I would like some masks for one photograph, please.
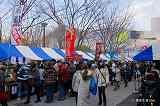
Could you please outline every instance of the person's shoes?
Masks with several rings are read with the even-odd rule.
[[[45,103],[51,103],[51,101],[50,100],[46,100]]]
[[[36,100],[35,103],[41,102],[41,100]]]
[[[24,104],[29,104],[30,102],[31,101],[28,101],[24,102]]]
[[[99,102],[97,105],[101,105],[103,104]]]
[[[65,99],[65,97],[60,97],[62,98],[58,98],[58,101],[64,101]]]
[[[126,88],[128,86],[126,85],[123,87]]]
[[[18,99],[17,97],[17,101],[21,101],[21,100],[20,96]]]
[[[107,106],[105,102],[103,105],[103,106]]]

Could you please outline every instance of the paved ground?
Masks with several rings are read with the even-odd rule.
[[[109,86],[106,91],[107,93],[107,106],[124,106],[120,104],[124,103],[124,101],[125,99],[126,101],[130,94],[131,95],[133,92],[134,86],[133,82],[130,82],[128,87],[126,88],[125,89],[123,83],[121,87],[121,88],[116,91],[113,91],[112,87]],[[44,103],[43,101],[40,103],[35,104],[33,101],[34,101],[34,97],[33,97],[32,101],[33,102],[28,105],[24,105],[22,104],[23,100],[21,101],[16,101],[18,100],[11,101],[9,102],[9,106],[75,106],[75,102],[74,98],[68,98],[64,101],[59,101],[55,100],[53,103],[49,104]],[[97,101],[98,103],[97,99],[98,101],[97,97],[91,97],[91,105],[89,106],[97,106]],[[130,103],[128,103],[128,106],[129,106]]]
[[[137,97],[138,99],[138,94],[133,94],[129,96],[124,100],[117,105],[117,106],[137,106],[136,101]],[[128,104],[129,104],[130,105],[128,105]]]

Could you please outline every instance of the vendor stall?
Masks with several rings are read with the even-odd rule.
[[[47,48],[33,48],[26,46],[17,46],[6,44],[2,44],[1,42],[0,47],[0,60],[3,60],[1,61],[9,59],[12,57],[19,58],[23,58],[31,60],[50,60],[54,59],[57,60],[64,59],[64,57],[60,54],[59,53],[58,51],[57,53],[58,47],[57,49]]]
[[[0,43],[0,61],[2,61],[6,63],[5,65],[6,81],[5,80],[6,87],[8,90],[8,95],[10,99],[15,98],[17,97],[18,87],[18,82],[16,81],[16,77],[15,77],[18,69],[15,69],[15,65],[13,65],[18,63],[22,64],[27,63],[29,61],[41,61],[60,60],[64,60],[65,58],[65,52],[62,50],[58,48],[45,48],[41,47],[37,48],[25,46],[18,46],[7,44]],[[79,57],[83,56],[81,57],[84,59],[91,60],[95,59],[94,58],[81,51],[76,51],[77,55],[76,60],[79,60]],[[22,87],[22,95],[26,93],[24,89]]]

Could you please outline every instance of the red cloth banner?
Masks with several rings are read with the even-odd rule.
[[[12,35],[16,43],[16,45],[20,45],[21,43],[21,38],[19,30],[19,27],[15,25],[13,25],[12,28]]]
[[[76,30],[73,28],[71,28],[67,30],[66,33],[66,57],[74,57],[75,53],[75,48],[76,34]]]

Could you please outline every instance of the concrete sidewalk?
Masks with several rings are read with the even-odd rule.
[[[121,84],[120,90],[119,88],[117,91],[113,91],[113,88],[110,86],[108,87],[106,91],[107,93],[107,106],[115,106],[124,100],[130,95],[133,93],[134,85],[133,81],[132,83],[131,81],[128,86],[129,87],[124,88],[124,84]],[[75,103],[75,99],[73,98],[69,98],[69,97],[64,101],[58,101],[56,100],[52,103],[48,104],[44,103],[45,97],[44,97],[42,102],[40,103],[35,104],[33,101],[35,100],[34,98],[36,97],[31,97],[33,98],[31,103],[28,105],[21,104],[25,101],[24,100],[20,101],[14,100],[9,102],[9,106],[76,106]],[[91,100],[90,104],[91,102],[90,106],[97,106],[98,98],[97,96],[91,96],[91,99],[90,102]]]
[[[136,99],[138,98],[138,94],[133,94],[127,97],[127,98],[117,105],[118,106],[128,106],[129,103],[129,106],[137,106]]]

